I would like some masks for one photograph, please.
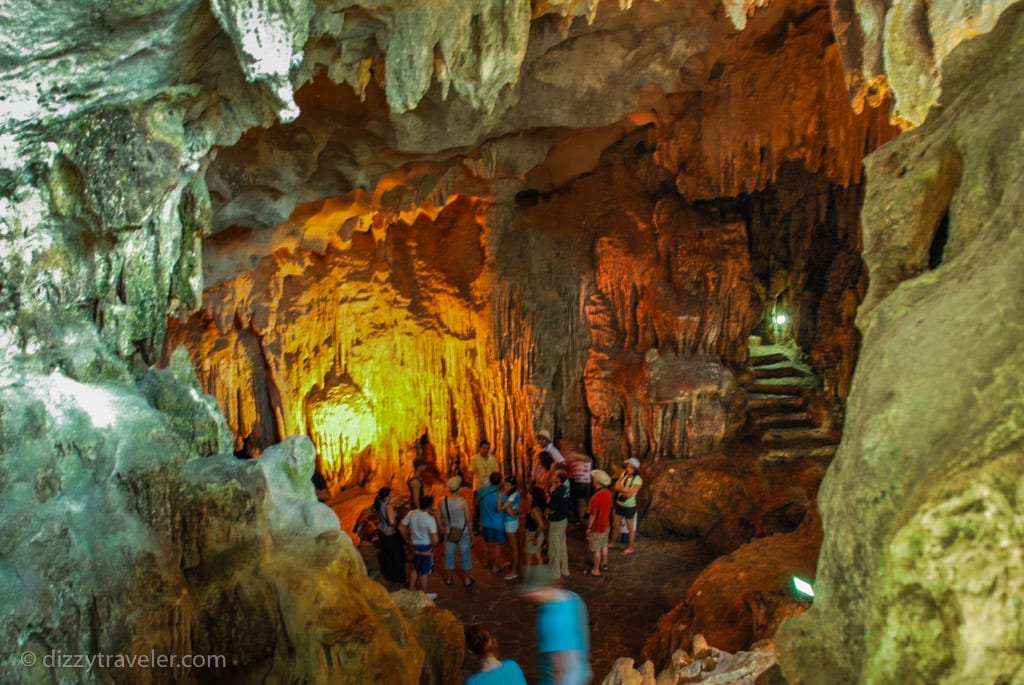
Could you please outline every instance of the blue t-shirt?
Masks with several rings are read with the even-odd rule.
[[[484,528],[497,529],[503,529],[505,516],[504,513],[497,510],[497,505],[499,493],[498,487],[494,485],[479,489],[476,493],[480,515],[480,523]]]
[[[501,662],[499,667],[490,671],[482,671],[470,676],[466,681],[465,685],[527,685],[523,672],[516,661],[509,659]]]
[[[562,683],[569,685],[584,685],[592,675],[589,660],[589,627],[586,607],[579,595],[564,589],[566,597],[562,600],[541,604],[537,621],[539,685],[554,685],[554,667],[551,653],[558,652],[569,652],[569,666]]]

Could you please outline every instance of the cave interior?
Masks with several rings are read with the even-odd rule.
[[[378,487],[403,491],[414,459],[432,460],[438,486],[488,439],[504,473],[528,480],[543,429],[566,455],[585,455],[611,473],[631,458],[641,462],[640,534],[652,544],[698,543],[703,555],[677,605],[649,619],[637,665],[606,662],[594,682],[675,683],[735,664],[732,654],[766,654],[759,683],[1024,683],[1020,636],[1024,625],[1024,420],[1021,239],[1024,86],[1024,3],[785,0],[526,0],[325,2],[158,0],[79,7],[15,0],[0,9],[0,248],[5,256],[0,287],[0,584],[8,617],[2,638],[8,654],[227,654],[232,682],[458,683],[464,675],[462,625],[450,610],[374,581],[354,526]],[[115,668],[94,674],[12,658],[0,665],[3,682],[224,682],[224,670]],[[814,603],[791,592],[794,574],[815,582]],[[314,471],[326,480],[325,507],[309,482]]]

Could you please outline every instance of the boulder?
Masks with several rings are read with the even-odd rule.
[[[409,621],[416,636],[425,653],[425,659],[421,682],[425,685],[458,685],[461,681],[461,672],[465,648],[465,637],[462,623],[449,611],[438,607],[421,592],[417,591],[401,590],[391,595],[405,618]]]
[[[214,660],[203,667],[162,669],[134,666],[104,669],[97,677],[115,683],[307,681],[417,683],[424,654],[411,628],[382,587],[367,578],[361,559],[330,509],[316,500],[309,478],[315,462],[309,439],[297,438],[269,451],[261,463],[209,452],[225,446],[224,420],[210,411],[210,398],[197,392],[195,377],[176,366],[134,383],[82,384],[56,371],[47,375],[22,373],[17,382],[0,386],[0,479],[6,492],[0,507],[0,595],[8,612],[0,642],[9,654],[32,654],[38,661],[32,668],[5,660],[0,669],[4,683],[38,682],[47,672],[45,657],[57,654],[165,655],[180,660],[197,654]],[[95,676],[83,669],[57,669],[65,682],[89,682]]]
[[[696,459],[667,461],[644,465],[645,487],[641,490],[639,530],[641,534],[656,537],[699,538],[711,553],[718,555],[728,554],[753,538],[795,531],[810,509],[825,469],[813,460],[801,459],[785,463],[768,462],[758,459],[756,454],[737,446],[730,456],[722,454]]]
[[[675,652],[670,663],[655,677],[653,663],[647,660],[638,668],[634,668],[634,660],[622,657],[616,661],[611,672],[602,680],[601,685],[681,685],[685,683],[713,683],[717,685],[774,685],[780,681],[774,680],[773,670],[776,669],[775,655],[770,645],[763,645],[749,651],[743,651],[732,654],[705,645],[698,651],[696,644],[694,648],[695,657],[691,657],[682,651]]]
[[[717,559],[704,569],[690,587],[683,602],[659,620],[657,630],[645,643],[644,656],[658,665],[668,664],[675,650],[687,648],[697,635],[706,636],[706,642],[728,652],[746,650],[757,641],[771,637],[781,617],[806,610],[807,606],[783,599],[791,596],[793,575],[813,580],[821,533],[820,518],[810,509],[806,519],[797,531],[756,539],[726,556]]]

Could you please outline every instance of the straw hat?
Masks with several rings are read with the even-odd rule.
[[[542,438],[550,442],[552,441],[552,437],[550,431],[544,429],[537,432],[537,437]]]
[[[447,485],[450,491],[454,492],[458,490],[461,486],[463,481],[461,477],[457,475],[452,477],[447,481]]]
[[[608,486],[611,482],[611,478],[609,474],[602,470],[598,469],[593,471],[591,475],[593,480],[604,486]]]

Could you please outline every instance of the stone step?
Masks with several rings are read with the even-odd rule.
[[[749,393],[777,395],[800,395],[814,387],[817,381],[815,377],[809,377],[804,379],[790,378],[759,379],[748,388]]]
[[[748,393],[747,398],[747,411],[766,410],[773,413],[787,413],[804,408],[805,398],[800,395],[791,395],[768,393]]]
[[[752,425],[756,428],[762,429],[779,428],[793,428],[803,426],[811,426],[815,425],[813,420],[806,411],[800,411],[796,412],[772,413],[763,415],[753,420]]]
[[[767,450],[760,458],[761,462],[772,463],[789,462],[801,459],[808,459],[826,461],[831,461],[835,455],[838,448],[838,444],[825,444],[827,445],[805,446],[784,448],[778,447]]]
[[[814,376],[813,371],[807,366],[787,361],[768,365],[758,366],[752,368],[753,375],[757,378],[805,378]]]
[[[762,444],[780,444],[806,442],[819,442],[834,443],[838,441],[838,437],[831,429],[815,426],[806,426],[802,427],[774,428],[767,430],[761,435]]]
[[[774,364],[782,363],[791,361],[787,355],[781,352],[767,352],[755,354],[752,350],[748,365],[753,367],[766,366]]]

